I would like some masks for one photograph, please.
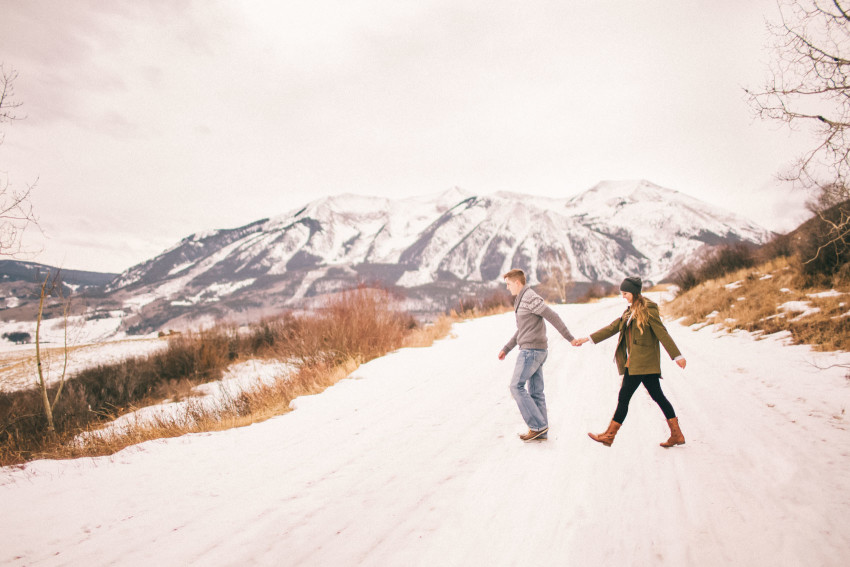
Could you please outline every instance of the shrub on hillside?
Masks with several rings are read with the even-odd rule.
[[[672,277],[672,283],[678,287],[679,293],[684,293],[698,286],[701,282],[699,273],[697,268],[688,265],[678,270]]]
[[[453,312],[459,316],[464,317],[473,317],[479,315],[501,312],[513,308],[513,298],[507,291],[500,290],[481,295],[467,296],[459,299],[456,308],[447,310],[448,313]]]
[[[17,344],[25,344],[31,342],[31,337],[30,333],[17,331],[18,332],[10,332],[2,334],[2,338],[6,339]]]
[[[250,352],[261,354],[271,351],[288,341],[291,337],[291,333],[294,323],[294,318],[291,313],[287,312],[276,317],[263,318],[260,322],[250,327],[244,338],[247,343],[247,347]]]
[[[797,230],[792,241],[798,258],[798,269],[806,284],[813,285],[821,284],[830,285],[834,279],[845,282],[850,280],[850,202],[844,202],[820,213]]]
[[[680,292],[685,292],[708,280],[715,279],[738,270],[752,267],[757,261],[754,246],[740,242],[734,244],[721,246],[715,250],[705,259],[697,265],[688,265],[679,270],[672,278],[673,283],[679,287]]]
[[[343,292],[330,299],[320,308],[308,315],[292,319],[288,335],[289,340],[282,353],[309,361],[338,364],[348,359],[367,361],[400,346],[405,333],[416,326],[415,320],[409,315],[394,308],[395,300],[387,290],[361,287]]]

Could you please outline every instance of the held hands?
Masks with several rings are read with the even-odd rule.
[[[578,347],[587,342],[590,340],[587,336],[583,338],[577,338],[571,341],[570,344],[575,347]]]

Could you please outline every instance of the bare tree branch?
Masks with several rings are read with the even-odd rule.
[[[837,0],[834,0],[833,3],[835,6],[839,11],[841,15],[845,20],[850,21],[850,15],[848,15],[848,12],[843,9]]]
[[[772,40],[775,57],[769,68],[770,76],[761,90],[744,89],[756,117],[787,123],[793,130],[801,126],[819,139],[808,152],[802,155],[781,178],[815,194],[829,197],[821,200],[832,205],[850,199],[850,20],[845,0],[779,0],[779,22],[766,24]],[[834,244],[850,236],[850,221],[843,219],[842,223],[835,225],[829,239]]]
[[[40,230],[38,220],[34,213],[30,197],[37,181],[27,186],[24,190],[19,190],[12,186],[7,176],[0,174],[0,256],[15,256],[24,252],[22,241],[25,230],[30,226]],[[14,84],[19,74],[13,69],[8,70],[0,63],[0,124],[9,123],[22,118],[15,111],[22,106],[22,102],[15,100]],[[4,133],[0,131],[0,145],[4,139]]]
[[[0,63],[0,123],[6,123],[20,118],[13,111],[23,105],[22,102],[14,101],[14,82],[17,78],[18,74],[13,68],[7,71],[2,63]]]

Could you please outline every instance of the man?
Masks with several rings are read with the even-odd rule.
[[[528,432],[519,436],[524,442],[548,439],[548,417],[545,400],[542,368],[548,353],[548,345],[544,320],[548,321],[566,339],[574,346],[578,346],[576,341],[561,319],[544,301],[536,292],[526,285],[526,276],[521,269],[513,269],[503,275],[508,290],[515,298],[514,307],[517,326],[517,331],[497,356],[501,361],[518,344],[520,349],[510,387],[511,393],[516,401],[522,416],[529,428]]]

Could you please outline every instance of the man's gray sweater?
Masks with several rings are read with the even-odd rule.
[[[548,344],[544,319],[550,323],[567,341],[572,341],[574,338],[560,317],[544,302],[543,298],[528,286],[524,286],[515,298],[514,310],[516,315],[517,331],[503,349],[506,354],[518,344],[521,349],[548,349]]]

